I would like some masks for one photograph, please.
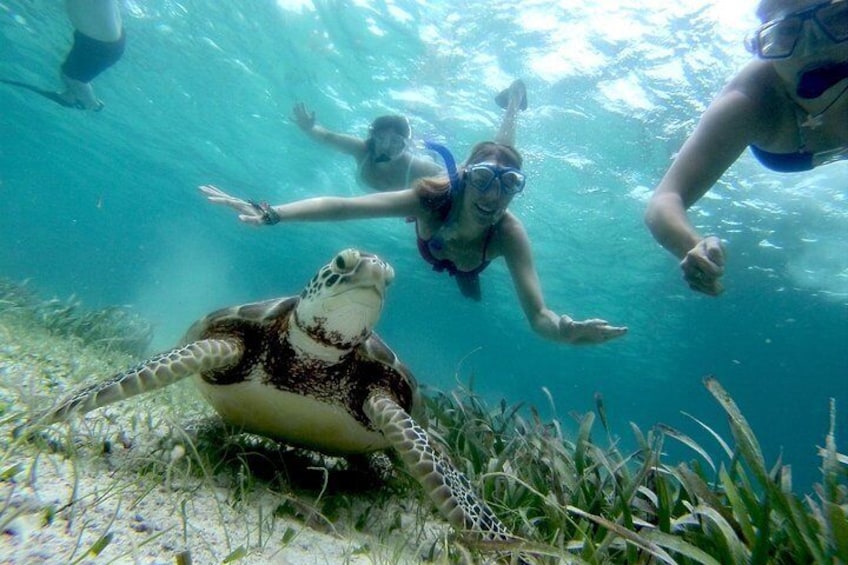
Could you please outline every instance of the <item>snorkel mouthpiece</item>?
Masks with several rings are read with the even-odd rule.
[[[844,79],[848,78],[848,61],[844,62],[831,64],[810,70],[803,73],[797,87],[796,92],[799,97],[805,99],[814,99],[819,97],[827,90]]]

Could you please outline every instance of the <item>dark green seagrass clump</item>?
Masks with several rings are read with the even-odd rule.
[[[715,378],[707,377],[704,385],[727,413],[731,442],[703,422],[687,414],[696,427],[707,432],[716,445],[704,448],[687,435],[663,424],[645,433],[631,423],[636,448],[625,452],[621,440],[610,432],[602,399],[596,397],[596,411],[573,415],[578,431],[569,438],[557,418],[544,422],[535,409],[505,404],[489,407],[478,395],[464,388],[447,393],[428,391],[431,430],[447,444],[457,466],[476,484],[482,495],[508,526],[528,540],[523,550],[541,563],[690,564],[848,564],[848,457],[837,452],[835,437],[835,402],[830,406],[830,430],[817,454],[821,459],[822,479],[808,495],[793,493],[790,466],[778,461],[768,467],[756,437],[735,403]],[[684,444],[698,455],[692,462],[668,462],[662,448],[667,438]],[[594,424],[599,418],[603,429],[598,433]]]

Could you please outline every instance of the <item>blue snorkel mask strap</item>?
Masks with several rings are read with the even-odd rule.
[[[444,162],[450,185],[450,194],[452,202],[459,198],[462,188],[458,174],[455,160],[449,149],[445,146],[436,142],[430,141],[425,141],[425,147],[430,150],[435,152],[441,156]],[[444,247],[444,242],[440,236],[436,235],[429,240],[427,244],[431,252],[438,252]]]
[[[445,146],[436,142],[430,141],[425,141],[425,147],[439,154],[443,159],[448,176],[452,193],[458,194],[461,188],[455,160],[449,149]]]

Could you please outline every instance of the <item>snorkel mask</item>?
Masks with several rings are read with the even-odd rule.
[[[466,183],[474,188],[480,193],[484,193],[491,188],[495,180],[499,181],[500,190],[504,194],[512,196],[522,192],[525,186],[526,176],[520,169],[512,167],[502,167],[486,162],[469,165],[465,170],[465,175]]]
[[[377,133],[370,138],[370,148],[374,155],[374,161],[378,163],[391,161],[399,157],[406,151],[408,140],[395,132],[387,131]]]
[[[816,41],[817,46],[833,45],[848,41],[848,0],[829,0],[799,11],[791,13],[765,23],[746,38],[746,48],[760,58],[768,60],[785,59],[792,57],[802,36],[808,41]],[[848,61],[831,63],[805,71],[800,77],[797,88],[797,94],[800,98],[809,99],[818,98],[828,89],[848,77]],[[821,32],[816,35],[811,25],[805,25],[808,20],[812,20]]]
[[[406,151],[411,135],[411,127],[406,117],[398,115],[389,115],[376,118],[372,123],[369,130],[369,135],[366,141],[366,147],[373,155],[374,162],[379,163],[389,162],[399,157]]]

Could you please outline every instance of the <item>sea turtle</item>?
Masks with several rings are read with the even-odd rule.
[[[443,516],[455,528],[494,542],[512,539],[506,527],[473,491],[469,482],[431,442],[426,431],[410,414],[418,414],[422,407],[414,376],[372,330],[380,316],[387,287],[395,276],[392,267],[374,255],[347,248],[319,270],[299,296],[272,299],[218,310],[195,323],[188,331],[183,345],[158,355],[104,381],[87,386],[37,418],[38,424],[52,424],[126,398],[157,389],[193,375],[197,388],[226,422],[243,430],[331,454],[355,454],[395,448],[410,474],[420,483]]]

